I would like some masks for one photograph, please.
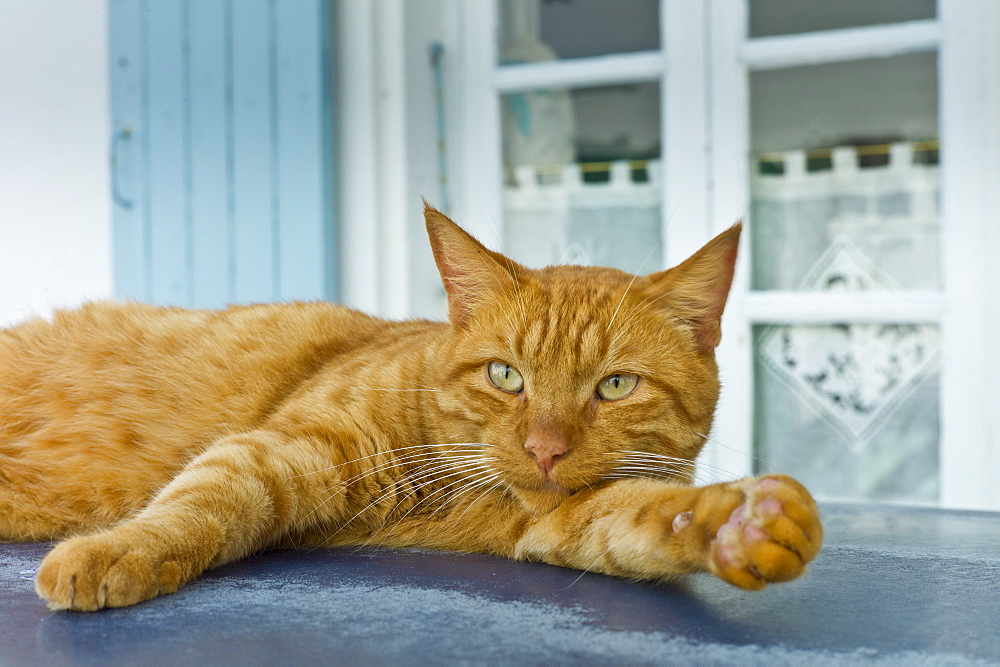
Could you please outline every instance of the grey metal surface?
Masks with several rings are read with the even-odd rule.
[[[0,544],[0,664],[291,664],[334,663],[653,663],[676,662],[765,664],[949,663],[1000,663],[1000,514],[824,504],[827,540],[823,550],[803,579],[755,593],[738,591],[708,576],[694,576],[670,587],[638,583],[542,565],[482,556],[406,551],[344,549],[270,553],[211,571],[176,594],[133,607],[90,614],[49,612],[33,592],[32,573],[48,548],[38,544]]]

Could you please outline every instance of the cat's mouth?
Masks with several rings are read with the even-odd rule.
[[[510,480],[510,487],[524,492],[531,493],[560,496],[564,498],[576,492],[580,487],[575,488],[560,483],[548,475],[538,475],[514,480]]]

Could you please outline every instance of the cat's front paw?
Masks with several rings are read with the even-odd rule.
[[[128,606],[164,594],[175,592],[184,582],[181,564],[157,556],[153,550],[125,539],[111,531],[94,535],[70,539],[56,546],[43,560],[36,577],[36,590],[52,610],[93,611],[107,607]]]
[[[768,583],[792,580],[805,573],[807,564],[818,554],[822,541],[822,528],[815,502],[805,488],[792,478],[781,475],[771,475],[759,478],[749,478],[730,485],[730,494],[740,494],[742,500],[717,529],[708,547],[707,568],[724,581],[744,589],[757,590],[764,588]]]

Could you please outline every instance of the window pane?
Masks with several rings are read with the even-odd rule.
[[[758,472],[778,471],[792,474],[822,498],[914,502],[934,502],[938,499],[939,385],[939,331],[935,325],[895,324],[848,324],[831,326],[755,326],[756,382],[755,448]]]
[[[751,168],[752,287],[759,290],[894,289],[933,289],[940,288],[936,54],[932,53],[751,73],[751,117],[753,156]]]
[[[614,266],[630,272],[648,272],[661,269],[660,169],[660,108],[658,83],[563,90],[540,90],[506,95],[502,99],[504,126],[505,190],[505,246],[511,255],[526,264],[537,267],[562,263]]]
[[[500,64],[524,63],[660,49],[659,0],[572,0],[501,0],[500,5]]]
[[[749,0],[750,37],[759,37],[883,24],[913,20],[930,19],[936,16],[936,0]]]

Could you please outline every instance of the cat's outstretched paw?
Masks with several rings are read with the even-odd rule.
[[[709,570],[723,580],[744,589],[757,590],[764,588],[768,583],[792,580],[804,573],[808,562],[816,556],[822,543],[822,527],[814,500],[805,488],[792,478],[781,475],[770,475],[759,478],[749,478],[736,483],[732,491],[742,494],[742,501],[719,527],[709,545],[707,564]]]
[[[36,590],[52,610],[94,611],[102,608],[128,606],[163,594],[175,592],[184,582],[181,565],[175,561],[163,560],[124,540],[112,532],[70,539],[56,546],[43,560],[36,577]]]

